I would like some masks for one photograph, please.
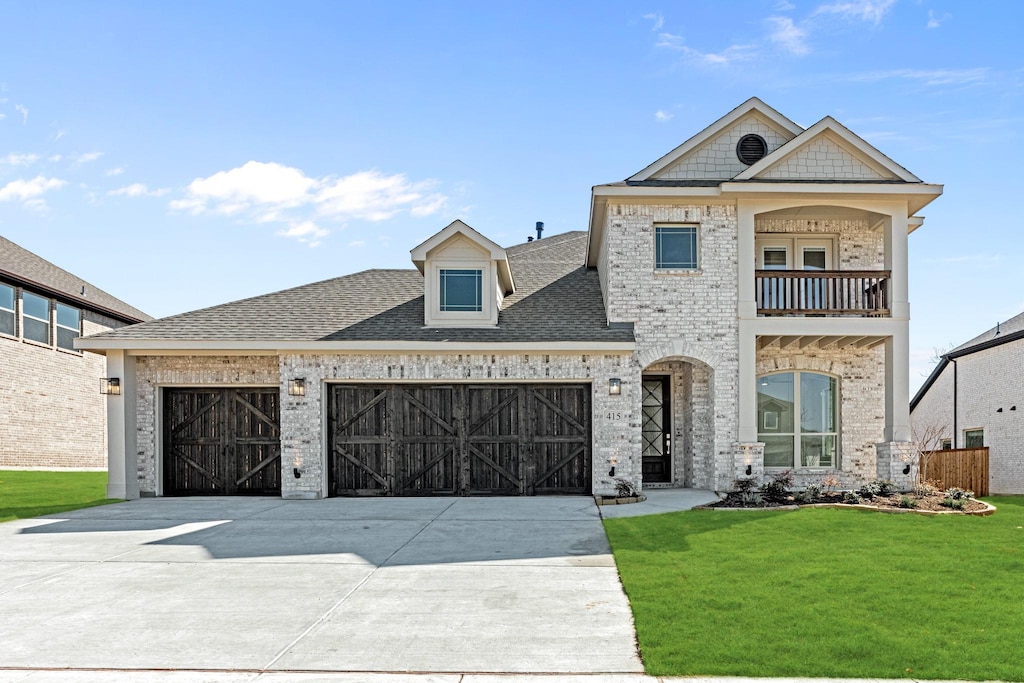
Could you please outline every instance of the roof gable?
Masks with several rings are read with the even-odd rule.
[[[507,295],[515,291],[515,285],[505,249],[462,221],[457,219],[440,231],[410,251],[414,263],[421,274],[425,273],[426,261],[437,248],[448,243],[461,236],[479,250],[481,257],[497,262],[498,281]]]
[[[802,128],[754,96],[638,173],[630,177],[628,181],[641,181],[659,179],[729,179],[747,167],[736,157],[735,145],[742,136],[751,133],[760,135],[767,143],[769,153],[782,146],[801,132]]]
[[[919,178],[895,162],[831,117],[827,116],[785,144],[735,176],[735,180],[822,180],[887,181],[922,182]]]

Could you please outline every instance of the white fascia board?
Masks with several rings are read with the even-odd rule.
[[[590,216],[586,249],[585,265],[592,268],[598,265],[600,245],[604,237],[604,228],[607,211],[607,197],[599,198],[592,188]]]
[[[908,219],[908,234],[912,233],[923,225],[925,218],[922,216],[909,216]]]
[[[740,119],[750,113],[755,112],[770,122],[794,136],[799,135],[803,129],[795,123],[756,97],[752,97],[671,151],[628,179],[632,181],[647,180]]]
[[[891,173],[901,180],[912,183],[921,183],[921,179],[885,155],[830,116],[826,117],[798,135],[736,176],[736,180],[755,180],[759,175],[790,157],[814,139],[829,132],[875,165]]]
[[[118,349],[141,355],[150,355],[154,352],[219,352],[231,354],[246,354],[259,355],[259,351],[271,355],[278,353],[360,353],[429,352],[436,353],[548,351],[585,351],[632,352],[635,347],[635,342],[441,342],[383,341],[318,342],[314,341],[246,340],[193,340],[89,338],[76,340],[76,347],[85,350],[107,350]]]
[[[769,197],[781,194],[798,195],[814,195],[820,199],[848,197],[853,194],[865,199],[865,195],[889,200],[903,198],[907,201],[909,214],[914,214],[942,194],[943,185],[919,183],[824,183],[802,182],[726,182],[721,185],[722,195],[741,195],[746,198]]]
[[[457,219],[440,231],[411,250],[411,254],[413,262],[421,265],[428,253],[435,247],[443,243],[456,234],[461,234],[490,253],[491,260],[503,260],[507,258],[505,249],[462,221]]]

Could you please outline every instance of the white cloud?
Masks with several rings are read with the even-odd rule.
[[[54,142],[58,141],[63,137],[64,137],[67,131],[63,129],[58,129],[55,134],[53,140]]]
[[[28,113],[29,115],[29,110],[25,106],[20,104],[16,104],[14,108],[18,112],[22,115],[23,121],[23,125],[27,123]]]
[[[349,242],[347,246],[351,248],[360,248],[365,246],[365,240],[355,240]]]
[[[75,159],[75,164],[83,164],[91,162],[96,160],[103,156],[103,152],[91,152],[78,155]]]
[[[31,180],[15,180],[0,188],[0,202],[11,201],[20,201],[33,208],[41,208],[45,205],[40,197],[46,192],[59,189],[65,185],[66,181],[54,178],[47,178],[40,175]]]
[[[307,244],[311,247],[319,246],[321,238],[325,237],[330,234],[329,230],[321,227],[311,221],[304,221],[297,223],[292,223],[288,229],[280,231],[276,233],[282,236],[295,238],[301,243]]]
[[[657,121],[662,122],[667,122],[673,118],[673,114],[660,109],[655,112],[654,116]]]
[[[167,188],[161,188],[150,190],[144,183],[135,183],[130,185],[109,191],[107,195],[116,196],[136,197],[145,196],[151,196],[158,197],[167,194],[170,190]]]
[[[0,158],[0,164],[14,166],[27,166],[32,164],[39,160],[40,156],[37,154],[25,153],[27,154],[10,153],[5,156]]]
[[[966,69],[936,69],[926,70],[904,69],[870,72],[852,75],[849,80],[861,82],[875,82],[890,79],[900,79],[916,81],[928,86],[969,85],[980,83],[986,81],[990,75],[989,69],[985,67]]]
[[[811,51],[806,43],[807,31],[803,28],[794,24],[791,18],[774,16],[767,19],[770,28],[769,39],[790,53],[799,56],[807,55]]]
[[[59,154],[55,154],[48,157],[48,161],[55,163],[60,161],[63,157]]]
[[[125,170],[123,167],[116,167],[110,169],[106,171],[105,175],[109,177],[110,176],[117,176],[123,174]]]
[[[928,20],[926,26],[927,29],[934,29],[939,28],[942,24],[944,22],[952,16],[948,13],[944,13],[941,17],[936,16],[933,10],[929,9],[928,14]]]
[[[833,14],[849,19],[858,19],[876,24],[880,24],[884,16],[894,4],[896,0],[854,0],[850,1],[842,1],[820,6],[814,11],[812,15]]]
[[[783,12],[792,10],[796,8],[796,6],[787,0],[779,0],[774,7],[774,11]]]
[[[0,113],[0,121],[6,119],[6,114],[2,113]]]
[[[678,50],[683,50],[685,46],[683,37],[678,35],[666,32],[658,33],[658,38],[655,44],[656,47]]]
[[[664,20],[663,16],[659,13],[648,13],[644,14],[642,18],[652,21],[653,23],[651,30],[656,31],[660,30],[664,25]]]
[[[386,175],[376,170],[362,171],[343,177],[309,177],[300,169],[271,162],[250,161],[239,167],[194,180],[187,186],[184,197],[170,202],[170,208],[195,214],[212,213],[236,217],[241,220],[259,223],[280,222],[290,226],[279,234],[311,243],[330,233],[317,233],[312,229],[325,230],[311,221],[317,217],[337,222],[351,220],[384,221],[404,211],[415,217],[432,215],[447,205],[448,197],[434,190],[435,181],[411,181],[403,174]]]

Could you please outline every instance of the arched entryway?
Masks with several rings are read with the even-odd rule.
[[[662,358],[644,366],[642,377],[642,404],[641,415],[643,482],[645,487],[671,486],[694,488],[710,488],[714,483],[714,372],[710,366],[692,358],[675,356]]]

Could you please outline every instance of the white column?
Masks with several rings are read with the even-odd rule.
[[[739,201],[737,207],[738,230],[737,243],[738,319],[752,319],[756,317],[755,279],[754,275],[756,259],[755,254],[755,205]]]
[[[910,415],[909,404],[909,337],[908,324],[903,324],[885,343],[885,442],[911,441]]]
[[[106,354],[107,368],[107,378],[119,378],[121,391],[120,395],[107,395],[108,482],[107,489],[107,497],[112,498],[132,499],[140,497],[137,473],[136,422],[135,406],[136,398],[135,361],[122,350],[108,350]]]
[[[753,330],[753,322],[740,320],[739,324],[738,365],[738,397],[737,401],[738,419],[738,442],[743,443],[750,443],[757,442],[757,389],[756,366],[756,335]]]
[[[890,308],[892,317],[898,319],[909,319],[908,249],[908,224],[906,208],[885,218],[883,231],[884,235],[884,261],[885,269],[891,271],[890,288]]]

